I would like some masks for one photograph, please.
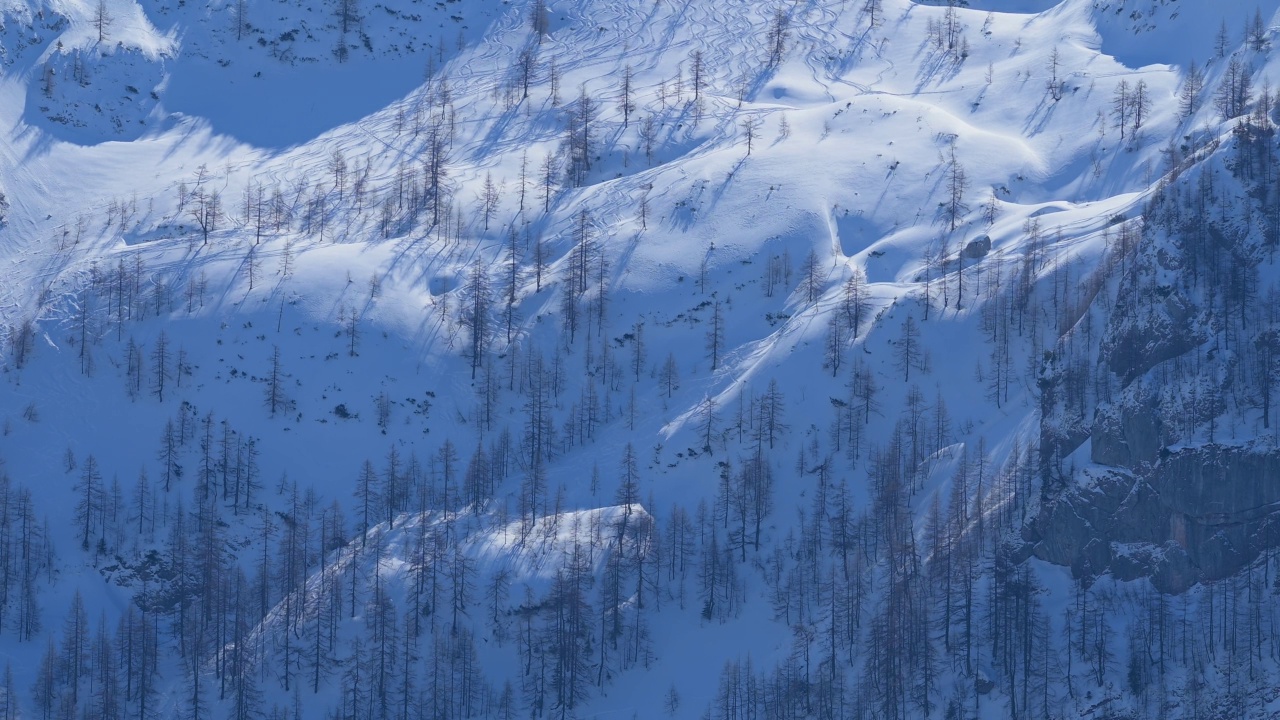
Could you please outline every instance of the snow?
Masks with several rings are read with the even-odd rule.
[[[822,364],[827,324],[853,271],[866,272],[873,318],[843,353],[868,365],[885,389],[869,443],[883,443],[908,391],[893,357],[904,319],[919,320],[932,371],[911,374],[927,398],[944,397],[958,428],[912,501],[919,532],[932,497],[946,499],[959,450],[985,444],[996,466],[1036,439],[1039,408],[1023,372],[997,408],[973,373],[986,359],[979,298],[923,312],[925,253],[989,235],[993,250],[976,267],[987,276],[1023,262],[1027,220],[1037,219],[1050,244],[1041,279],[1064,265],[1083,278],[1102,256],[1111,219],[1138,214],[1161,170],[1165,138],[1219,133],[1209,108],[1183,121],[1176,101],[1186,62],[1210,60],[1221,4],[1184,1],[975,0],[958,12],[970,53],[963,59],[930,43],[926,29],[945,8],[887,0],[881,25],[869,27],[858,3],[552,1],[549,36],[536,43],[526,2],[366,3],[360,30],[343,33],[332,9],[294,1],[250,7],[250,28],[237,39],[230,4],[111,0],[110,41],[99,44],[92,21],[96,2],[5,4],[0,20],[0,185],[13,205],[0,234],[0,316],[8,336],[24,318],[38,319],[40,338],[28,368],[7,367],[0,389],[0,455],[13,478],[31,487],[54,529],[72,526],[74,477],[55,462],[69,446],[80,460],[91,452],[128,492],[140,466],[155,480],[155,439],[186,402],[262,442],[263,504],[282,508],[284,476],[346,505],[362,459],[383,457],[391,445],[425,459],[448,438],[465,454],[476,444],[476,387],[463,354],[468,334],[456,324],[471,266],[485,267],[494,286],[502,279],[508,231],[548,243],[552,280],[568,265],[581,210],[609,260],[607,329],[590,333],[593,354],[609,343],[630,388],[627,333],[643,322],[648,358],[638,375],[634,430],[626,419],[627,390],[611,395],[613,416],[591,441],[560,454],[551,465],[551,486],[565,488],[566,510],[541,546],[527,547],[478,510],[473,531],[458,541],[486,578],[504,567],[541,594],[583,526],[617,520],[608,504],[620,450],[632,442],[642,462],[642,496],[690,510],[716,494],[716,461],[736,461],[743,444],[726,439],[705,455],[699,435],[699,402],[713,397],[726,427],[739,401],[779,381],[793,431],[774,461],[780,467],[824,437],[834,398],[848,397],[844,370],[836,377]],[[619,675],[583,714],[656,717],[665,687],[677,686],[688,718],[706,709],[724,661],[750,656],[764,667],[789,653],[790,630],[774,622],[757,572],[741,617],[723,624],[700,622],[696,610],[665,610],[653,624],[654,664]],[[93,269],[108,273],[137,257],[152,279],[207,289],[191,309],[183,297],[118,329],[102,306],[92,376],[81,375],[75,315]],[[400,215],[385,234],[377,218],[402,165],[421,173],[431,124],[455,125],[446,178],[464,225],[448,233]],[[553,187],[545,215],[538,165],[561,146],[564,118],[581,91],[599,99],[594,163],[582,187]],[[78,587],[97,613],[119,614],[128,592],[99,581],[101,558],[81,551],[69,533],[58,540],[61,571],[43,592],[52,626]],[[162,329],[193,365],[184,387],[163,400],[129,396],[123,386],[126,342],[153,348]],[[527,246],[516,334],[498,353],[557,355],[561,283],[535,285]],[[1121,140],[1109,116],[1114,87],[1144,81],[1153,106],[1139,138]],[[770,296],[760,290],[770,258],[786,255],[796,268],[811,250],[821,270],[820,295],[811,302],[792,280]],[[228,216],[203,244],[188,205],[179,210],[179,185],[191,191],[203,166]],[[295,221],[258,237],[240,208],[253,187],[280,188]],[[766,543],[782,543],[814,482],[809,476],[781,481]],[[296,410],[272,419],[262,407],[262,378],[279,346]],[[967,209],[950,233],[943,212],[952,154],[968,173]],[[561,413],[595,380],[580,343],[565,362]],[[712,299],[723,301],[728,324],[721,364],[713,373],[703,345]],[[404,575],[401,544],[423,516],[397,522],[375,567],[391,579]],[[763,40],[775,7],[791,13],[789,50],[769,68]],[[541,59],[527,99],[503,95],[527,47]],[[1062,570],[1037,565],[1051,610],[1069,601]],[[486,231],[477,211],[487,175],[503,186],[495,220]],[[701,111],[692,103],[690,53],[703,51],[708,72]],[[496,413],[518,435],[524,411],[518,393],[502,391]],[[320,186],[326,194],[325,230],[303,231],[301,217]],[[625,66],[633,70],[636,107],[625,125],[616,90]],[[656,377],[669,353],[678,364],[681,386],[667,398]],[[347,193],[338,200],[330,164],[338,149],[348,164]],[[512,671],[510,655],[490,650],[484,660],[494,680]],[[1050,56],[1060,52],[1062,100],[1046,91]],[[646,161],[640,130],[645,116],[657,123],[653,163]],[[375,398],[385,391],[392,406],[389,426],[375,426]],[[520,480],[513,472],[495,503],[514,509]],[[1278,79],[1276,62],[1243,49],[1260,73]],[[1232,3],[1227,20],[1233,34],[1254,7]],[[516,203],[522,158],[531,178],[522,214]],[[349,183],[366,170],[369,188],[358,208]],[[596,464],[608,479],[600,497],[585,485]],[[841,469],[863,498],[865,467]],[[354,355],[344,328],[354,313],[361,332]],[[34,651],[5,639],[0,651],[18,659]],[[447,84],[453,116],[433,118]],[[988,226],[981,208],[994,194],[1000,212]],[[551,58],[559,74],[559,102],[550,97]],[[750,155],[743,122],[760,122]],[[30,686],[31,664],[15,667],[20,687]],[[46,67],[60,80],[48,94],[41,83]],[[69,78],[83,63],[89,84]],[[345,562],[368,562],[350,547]]]

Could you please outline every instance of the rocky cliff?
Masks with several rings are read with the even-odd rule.
[[[1277,191],[1257,169],[1271,167],[1269,118],[1259,117],[1262,128],[1236,129],[1231,147],[1175,168],[1162,180],[1139,225],[1135,220],[1120,227],[1109,258],[1093,280],[1097,293],[1047,356],[1040,382],[1041,402],[1040,464],[1044,481],[1041,508],[1023,532],[1036,556],[1071,568],[1078,579],[1109,573],[1121,580],[1148,576],[1162,590],[1175,593],[1237,573],[1280,542],[1280,451],[1276,447],[1271,395],[1277,374],[1273,338],[1277,299],[1267,280],[1274,274],[1275,236],[1255,219],[1270,211]]]

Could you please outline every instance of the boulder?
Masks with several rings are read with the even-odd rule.
[[[973,260],[977,260],[986,256],[990,251],[992,246],[992,242],[989,236],[983,235],[967,243],[962,251],[963,257]]]

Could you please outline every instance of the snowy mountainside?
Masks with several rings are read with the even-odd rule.
[[[331,8],[296,2],[258,6],[242,0],[224,3],[155,2],[45,3],[11,1],[1,8],[9,38],[1,61],[10,66],[10,74],[27,76],[26,121],[61,139],[84,144],[134,139],[173,124],[174,117],[198,116],[211,123],[217,132],[266,147],[285,147],[309,140],[338,124],[356,120],[402,96],[455,56],[466,43],[476,43],[496,12],[484,3],[414,3],[404,9],[380,3],[365,7],[352,0]],[[287,123],[261,123],[262,115],[292,114],[299,116]]]
[[[0,648],[12,666],[0,706],[34,717],[592,717],[1023,717],[1205,717],[1208,707],[1257,716],[1276,712],[1273,488],[1271,299],[1275,237],[1273,3],[1103,2],[692,2],[640,4],[602,0],[373,3],[9,2],[0,17],[0,188],[10,201],[1,233],[4,381],[1,385]]]

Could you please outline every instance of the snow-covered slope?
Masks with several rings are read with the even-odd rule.
[[[378,717],[565,716],[784,717],[1197,716],[1203,706],[1274,712],[1273,524],[1270,338],[1274,187],[1272,3],[977,0],[960,7],[903,0],[633,3],[606,0],[232,3],[4,0],[0,10],[0,219],[3,465],[0,625],[23,717],[110,714]],[[1238,493],[1193,492],[1210,452]]]

